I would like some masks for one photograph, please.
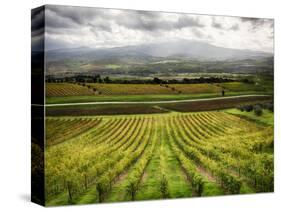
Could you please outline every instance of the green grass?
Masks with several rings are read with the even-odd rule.
[[[221,97],[221,93],[205,93],[201,94],[186,94],[156,95],[125,95],[103,96],[75,96],[53,97],[47,97],[46,99],[46,103],[49,104],[71,103],[92,102],[105,102],[109,101],[112,102],[121,101],[119,102],[132,101],[138,102],[145,101],[157,101],[178,100],[184,100],[193,99],[208,98]],[[267,94],[269,93],[261,92],[226,92],[225,96],[247,95],[252,94]]]
[[[159,190],[160,186],[159,183],[161,178],[164,173],[168,182],[168,198],[172,198],[191,197],[192,195],[192,191],[191,187],[190,182],[188,182],[184,173],[182,170],[180,165],[174,154],[171,150],[167,142],[167,138],[159,138],[159,142],[157,146],[158,147],[155,152],[145,172],[143,181],[141,185],[142,187],[137,196],[138,201],[139,200],[160,199],[161,197]]]
[[[152,101],[173,100],[181,100],[186,99],[216,97],[220,95],[216,94],[206,94],[186,95],[176,95],[170,94],[172,95],[124,95],[104,96],[77,96],[57,97],[50,97],[46,98],[47,105],[48,104],[69,103],[91,102],[102,102],[109,101],[113,102],[120,101],[140,101]]]
[[[229,109],[225,112],[236,115],[243,116],[256,122],[272,126],[274,125],[274,113],[268,110],[263,110],[263,114],[260,116],[255,115],[254,111],[249,112],[243,111],[238,110],[240,109]]]
[[[238,82],[229,82],[225,83],[220,83],[219,86],[220,86],[226,89],[226,90],[235,91],[261,91],[265,90],[260,86],[256,86],[255,84],[249,84]]]
[[[56,196],[54,197],[56,198],[52,198],[46,201],[47,202],[46,206],[62,205],[66,205],[69,204],[68,197],[68,196],[67,192],[65,192]]]
[[[204,185],[204,189],[202,195],[203,196],[214,196],[223,195],[224,193],[222,189],[217,185],[213,182],[210,182],[206,181]]]

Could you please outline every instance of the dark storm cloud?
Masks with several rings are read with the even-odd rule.
[[[44,40],[44,25],[45,27],[44,20],[44,7],[38,7],[40,8],[33,9],[31,12],[31,45],[32,51],[43,51],[44,45],[43,46]]]
[[[31,29],[33,35],[38,34],[38,32],[43,30],[44,28],[44,8],[42,7],[38,8],[37,8],[33,10],[32,9],[31,16]]]
[[[203,38],[204,36],[204,34],[200,31],[198,29],[194,28],[192,31],[193,34],[198,38]]]
[[[249,18],[244,17],[240,18],[242,22],[246,22],[251,24],[252,28],[252,30],[255,30],[259,28],[263,27],[268,24],[269,24],[272,29],[273,25],[273,20],[271,19],[254,18]]]
[[[36,8],[35,8],[31,10],[31,18],[33,19],[39,14],[43,11],[44,6]]]
[[[222,29],[223,28],[221,24],[220,23],[216,23],[214,22],[213,21],[212,26],[218,29]]]
[[[120,26],[127,27],[125,28],[136,30],[152,31],[157,30],[166,30],[171,29],[172,26],[170,22],[161,22],[161,20],[157,17],[151,18],[151,16],[148,12],[147,15],[145,12],[139,13],[141,12],[135,12],[131,13],[125,12],[126,13],[122,13],[120,16],[116,21],[116,23]]]
[[[69,28],[73,28],[80,25],[75,23],[71,20],[60,15],[52,11],[50,11],[46,13],[46,26],[50,28],[61,29]]]
[[[148,11],[138,11],[130,10],[132,11],[127,10],[123,10],[124,13],[127,13],[127,15],[130,15],[132,12],[139,16],[140,16],[150,19],[156,19],[161,18],[161,13]]]
[[[46,18],[47,22],[46,24],[48,33],[56,34],[60,34],[60,30],[70,29],[74,29],[78,30],[84,27],[89,27],[91,31],[106,31],[111,32],[111,24],[108,22],[113,18],[111,14],[106,10],[102,9],[96,9],[84,7],[58,6],[48,5],[47,7]],[[57,30],[51,30],[55,28]]]
[[[97,8],[93,10],[93,8],[71,7],[50,6],[46,7],[49,11],[47,14],[47,18],[48,22],[46,26],[54,28],[74,28],[80,26],[91,26],[91,31],[98,30],[106,31],[110,32],[112,23],[116,23],[117,25],[122,26],[129,29],[138,30],[148,31],[167,30],[173,30],[180,29],[188,27],[204,27],[198,18],[190,17],[186,15],[180,15],[178,19],[174,21],[163,20],[161,13],[142,11],[137,11],[119,10],[118,17],[113,13],[111,13],[104,9]]]
[[[110,25],[105,23],[100,22],[102,23],[88,24],[88,27],[89,25],[91,31],[95,32],[97,31],[101,31],[112,32],[112,29]]]
[[[204,26],[200,21],[198,18],[192,18],[185,15],[181,15],[183,16],[180,16],[177,23],[176,22],[176,27],[180,28],[189,27],[204,27]]]
[[[239,28],[240,28],[238,24],[235,24],[228,29],[235,31],[239,30]]]
[[[223,27],[221,23],[217,22],[215,18],[212,18],[212,27],[219,29],[223,29]]]
[[[67,19],[74,24],[77,24],[82,25],[86,24],[91,20],[102,15],[103,16],[105,15],[105,11],[104,13],[101,9],[96,9],[95,8],[94,13],[92,8],[82,7],[62,6],[56,6],[50,5],[46,7],[49,10],[56,14],[56,15],[65,19]]]
[[[32,37],[41,36],[44,34],[45,30],[44,28],[38,28],[40,29],[32,30],[31,35]]]
[[[199,19],[186,16],[187,15],[180,15],[178,19],[174,21],[163,20],[163,18],[160,13],[143,12],[139,13],[140,12],[128,12],[128,14],[123,14],[116,22],[116,23],[129,29],[140,30],[149,31],[153,31],[164,30],[162,31],[175,30],[180,29],[188,27],[204,27],[204,25],[200,23]]]
[[[36,8],[31,11],[31,16],[32,24],[31,22],[32,27],[32,31],[34,29],[37,29],[43,27],[43,25],[41,25],[45,22],[43,22],[44,14],[44,7],[38,7],[40,8]]]
[[[48,49],[61,48],[75,48],[83,45],[98,48],[107,48],[130,45],[138,45],[146,43],[151,43],[163,41],[170,41],[179,39],[202,40],[220,46],[225,46],[231,48],[266,49],[270,51],[272,43],[270,39],[273,32],[273,21],[269,19],[241,18],[187,14],[128,10],[79,7],[47,5],[45,10],[46,24],[45,31],[46,45]],[[40,36],[44,34],[44,30],[40,21],[36,21],[40,16],[40,11],[36,11],[31,15],[35,18],[32,28],[37,29],[32,31],[32,35],[36,36],[36,42],[38,42]],[[258,38],[262,40],[261,45],[253,41],[253,37],[258,33]],[[266,30],[256,30],[262,27]],[[231,43],[229,37],[231,37]]]
[[[218,19],[214,17],[212,19],[211,26],[216,29],[221,30],[227,30],[238,31],[240,28],[238,23],[236,23],[231,26],[227,25],[223,25],[222,22],[224,19],[219,20],[221,21],[216,20]]]

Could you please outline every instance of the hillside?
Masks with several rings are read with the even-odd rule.
[[[134,46],[127,46],[111,48],[95,48],[83,47],[68,49],[62,49],[50,50],[46,52],[47,60],[47,74],[52,75],[63,76],[77,74],[121,75],[137,76],[148,77],[155,76],[160,74],[165,75],[169,74],[196,73],[245,73],[268,72],[272,72],[273,68],[273,54],[264,52],[224,48],[202,42],[185,40],[180,40],[176,41],[166,42]]]

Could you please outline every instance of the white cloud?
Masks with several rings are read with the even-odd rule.
[[[82,46],[97,47],[110,47],[130,45],[134,45],[179,39],[200,40],[215,45],[228,48],[245,49],[273,52],[273,20],[267,19],[259,19],[218,16],[180,14],[174,13],[152,12],[125,10],[104,9],[76,7],[48,6],[46,12],[46,38],[47,44],[51,43],[47,48],[55,48],[56,44],[60,48],[63,46],[67,48]]]

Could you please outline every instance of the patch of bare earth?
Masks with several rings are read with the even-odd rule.
[[[118,184],[122,182],[128,175],[128,171],[126,171],[124,172],[118,176],[116,180],[115,179],[115,184]]]
[[[148,173],[145,171],[142,176],[141,179],[140,183],[143,184],[141,183],[145,183],[143,182],[147,179]]]
[[[205,169],[201,166],[199,165],[197,165],[197,169],[200,173],[200,174],[208,179],[208,181],[212,182],[216,182],[216,179]]]

